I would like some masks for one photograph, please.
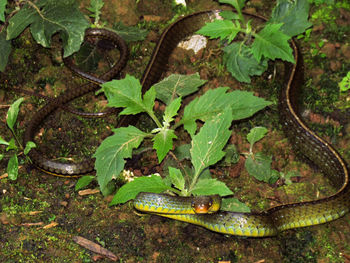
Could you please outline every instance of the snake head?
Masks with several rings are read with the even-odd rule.
[[[221,203],[221,199],[219,195],[214,195],[210,196],[204,196],[194,197],[191,203],[191,206],[195,213],[198,214],[202,214],[213,213],[219,210],[220,208]]]

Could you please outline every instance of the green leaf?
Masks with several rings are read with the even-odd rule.
[[[168,125],[173,121],[175,116],[176,116],[179,109],[181,105],[181,97],[179,97],[174,100],[170,102],[170,103],[165,109],[163,119],[165,123],[164,125],[167,127],[167,125]]]
[[[123,38],[126,42],[139,41],[144,40],[148,33],[148,31],[143,29],[141,29],[136,26],[135,27],[125,26],[122,22],[118,22],[113,25],[113,27],[114,31]]]
[[[270,156],[266,156],[261,153],[256,153],[256,154],[248,156],[245,163],[245,167],[250,175],[254,176],[257,179],[264,182],[269,183],[269,181],[272,175],[271,171],[271,167],[272,159]]]
[[[267,106],[272,104],[273,103],[262,98],[257,97],[251,92],[236,90],[232,92],[231,93],[234,98],[232,102],[231,107],[233,114],[233,119],[236,120],[244,119],[253,116],[254,114]]]
[[[5,141],[0,135],[0,144],[5,145],[9,145],[9,142]]]
[[[234,164],[238,163],[239,159],[240,159],[240,155],[235,145],[233,144],[229,144],[228,146],[224,148],[225,155],[224,160],[225,163],[228,164]]]
[[[12,48],[11,41],[6,40],[6,31],[2,31],[4,32],[0,32],[0,71],[3,73],[7,64],[10,53]]]
[[[208,90],[205,94],[198,98],[196,98],[187,105],[184,110],[184,114],[181,122],[184,126],[185,130],[187,130],[191,136],[193,136],[197,127],[196,120],[200,120],[204,122],[208,121],[216,117],[220,113],[224,111],[227,107],[231,108],[233,119],[237,120],[250,117],[258,111],[271,104],[270,102],[255,96],[250,92],[236,90],[232,92],[226,93],[229,88],[227,87],[220,87],[212,90]]]
[[[223,11],[221,11],[220,14],[221,17],[228,20],[234,20],[239,19],[239,18],[238,14],[231,11],[225,10]]]
[[[130,158],[132,155],[132,150],[140,145],[144,138],[147,134],[132,126],[127,126],[129,127],[124,127],[113,130],[114,134],[104,140],[98,148],[94,156],[96,159],[95,166],[97,178],[99,184],[102,192],[103,192],[109,182],[113,179],[117,178],[120,173],[124,168],[125,162],[124,158]]]
[[[92,13],[94,13],[89,15],[89,16],[95,18],[99,18],[101,13],[101,10],[104,4],[105,3],[101,0],[90,0],[90,7],[86,7],[86,9]]]
[[[6,119],[8,127],[10,128],[13,133],[14,131],[14,125],[16,122],[19,110],[20,104],[23,102],[24,98],[19,98],[13,103],[12,104],[9,109],[7,113],[7,115]]]
[[[263,127],[255,127],[251,129],[247,136],[247,138],[248,142],[252,145],[264,137],[268,131],[267,128]]]
[[[75,0],[62,0],[58,1],[54,0],[38,0],[40,1],[28,3],[15,14],[9,21],[9,25],[7,29],[7,38],[8,40],[16,38],[26,27],[30,26],[30,30],[34,39],[40,44],[45,47],[50,47],[52,34],[59,33],[63,41],[64,57],[68,56],[79,50],[81,44],[84,38],[85,33],[85,29],[89,27],[89,24],[82,13],[81,13]]]
[[[170,166],[168,167],[169,171],[169,176],[171,180],[171,183],[178,189],[182,191],[185,189],[185,180],[180,170],[176,168]]]
[[[173,74],[152,86],[156,89],[156,97],[167,105],[172,101],[178,97],[184,97],[197,91],[199,87],[206,83],[206,80],[201,80],[199,75],[200,74],[196,73],[192,75],[185,75]]]
[[[142,88],[139,80],[132,76],[126,75],[125,79],[117,80],[113,80],[105,83],[101,85],[103,88],[96,92],[97,94],[103,91],[108,99],[108,107],[121,107],[126,108],[119,114],[122,115],[137,114],[143,112],[147,112],[147,110],[152,110],[154,102],[154,91],[152,88],[146,92],[143,101],[141,95],[141,90]]]
[[[0,20],[1,22],[5,22],[5,11],[7,3],[7,0],[0,0]]]
[[[309,11],[309,5],[308,0],[297,0],[293,1],[285,0],[279,0],[277,4],[273,10],[269,23],[284,23],[280,29],[282,32],[291,37],[295,36],[304,32],[308,28],[313,25],[308,21]]]
[[[252,45],[252,51],[254,56],[259,63],[262,57],[265,57],[273,60],[277,58],[290,62],[295,63],[293,55],[293,51],[289,45],[288,41],[290,38],[289,36],[280,31],[280,27],[284,24],[281,23],[277,24],[267,24],[258,34],[254,34],[255,39]]]
[[[229,20],[215,20],[212,22],[206,23],[200,30],[195,33],[210,37],[212,39],[217,38],[221,38],[219,39],[224,40],[226,39],[230,42],[235,38],[237,34],[241,29],[241,28],[237,26],[241,25],[238,23],[236,24]]]
[[[0,161],[4,158],[4,154],[0,154]]]
[[[247,46],[242,43],[233,43],[223,48],[224,54],[223,59],[228,71],[232,74],[232,76],[238,80],[238,81],[243,82],[250,83],[251,81],[250,77],[256,75],[260,75],[267,70],[268,65],[267,60],[263,58],[259,63],[253,55],[251,48]]]
[[[136,197],[138,193],[143,192],[161,193],[162,192],[171,188],[165,184],[160,176],[152,174],[151,176],[135,178],[135,180],[128,183],[122,186],[116,194],[110,204],[110,205],[114,205],[124,203]]]
[[[338,85],[340,89],[341,92],[344,92],[350,89],[350,70],[347,74]]]
[[[28,141],[25,146],[24,153],[26,155],[28,154],[31,149],[36,147],[36,144],[34,142],[30,141]]]
[[[174,153],[178,160],[181,161],[185,159],[190,159],[190,152],[191,144],[184,144],[175,148]]]
[[[242,9],[244,6],[245,0],[219,0],[219,2],[225,4],[229,4],[236,8],[237,9]]]
[[[156,92],[154,88],[155,87],[151,87],[150,89],[146,91],[143,98],[143,102],[145,109],[146,112],[153,112],[153,109],[155,101],[156,96]]]
[[[79,190],[85,187],[91,183],[96,177],[94,176],[82,176],[77,182],[75,186],[75,191]]]
[[[195,174],[199,174],[206,168],[214,164],[220,160],[225,154],[222,150],[231,135],[231,131],[229,129],[233,120],[231,111],[228,109],[221,113],[217,114],[217,116],[211,120],[206,122],[200,130],[199,133],[194,136],[192,140],[191,155],[191,160],[193,165],[195,169]]]
[[[16,180],[18,176],[18,161],[17,156],[15,153],[9,160],[8,162],[7,171],[9,179],[14,180]]]
[[[17,147],[16,142],[14,138],[11,138],[9,142],[8,147],[7,146],[6,151],[13,150],[17,150]]]
[[[173,139],[175,139],[178,137],[174,134],[174,130],[169,129],[165,128],[163,128],[153,137],[152,141],[154,142],[153,145],[153,149],[155,149],[157,153],[158,160],[159,164],[164,158],[169,151],[173,146]]]
[[[220,210],[227,211],[237,212],[246,213],[250,213],[251,211],[249,207],[245,204],[241,202],[236,198],[223,198],[222,201],[221,205]]]
[[[233,193],[226,185],[226,184],[216,179],[202,179],[198,181],[194,187],[191,192],[194,195],[213,195],[217,194],[221,196],[225,196],[233,194]]]

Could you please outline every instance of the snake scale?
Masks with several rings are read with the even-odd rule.
[[[171,197],[160,194],[140,193],[134,201],[134,206],[143,211],[154,212],[163,216],[200,225],[213,231],[227,234],[258,237],[275,235],[284,230],[301,227],[320,224],[334,220],[349,212],[350,204],[350,190],[348,169],[346,164],[342,158],[332,146],[309,129],[300,118],[296,110],[296,101],[298,93],[298,88],[301,84],[303,72],[302,63],[298,50],[293,40],[290,44],[294,52],[295,64],[285,63],[285,69],[286,81],[285,86],[281,91],[279,101],[279,109],[281,122],[288,137],[292,144],[309,159],[317,165],[335,186],[338,190],[335,194],[328,197],[312,201],[287,204],[274,207],[259,213],[242,213],[222,211],[206,214],[165,214],[164,212],[174,212],[179,208],[184,212],[184,206],[191,207],[195,199],[185,199],[181,197]],[[169,55],[181,40],[192,34],[213,18],[220,11],[216,10],[198,12],[184,17],[175,22],[164,31],[154,50],[150,61],[143,75],[141,82],[144,92],[153,84],[157,82],[166,66]],[[118,64],[100,78],[93,77],[83,72],[77,72],[93,83],[73,91],[68,91],[51,101],[36,113],[29,123],[24,136],[24,142],[33,140],[36,130],[48,115],[62,105],[97,88],[96,84],[100,84],[110,79],[123,68],[127,60],[127,47],[122,39],[110,31],[99,29],[87,29],[86,37],[103,38],[113,42],[120,51],[120,59]],[[64,176],[78,176],[93,170],[94,160],[87,160],[81,163],[73,164],[61,163],[47,159],[38,150],[34,149],[30,153],[30,157],[34,164],[42,170],[54,174]],[[267,19],[256,15],[244,14],[262,21]],[[210,203],[215,200],[209,197]]]

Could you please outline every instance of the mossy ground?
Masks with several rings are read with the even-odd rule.
[[[98,258],[72,241],[73,236],[81,236],[104,246],[118,256],[121,262],[217,262],[221,261],[246,262],[350,262],[350,215],[328,224],[284,232],[277,237],[260,239],[225,236],[188,224],[148,215],[138,216],[129,204],[109,208],[110,196],[104,197],[100,194],[81,196],[74,189],[76,180],[64,179],[44,174],[36,169],[28,170],[28,166],[22,165],[18,181],[12,181],[5,177],[0,180],[0,262],[92,262]],[[306,35],[298,41],[304,58],[306,79],[303,97],[303,112],[312,127],[333,144],[350,161],[348,113],[346,106],[348,94],[339,95],[337,84],[350,68],[349,49],[343,47],[348,44],[350,10],[345,1],[340,1],[334,9],[324,5],[312,5],[311,14],[314,25],[310,35]],[[280,129],[276,107],[272,106],[246,122],[239,123],[233,127],[235,133],[231,140],[241,152],[247,151],[249,146],[244,138],[250,128],[259,125],[268,127],[270,132],[255,148],[273,156],[273,168],[285,172],[296,169],[302,176],[290,185],[278,185],[270,186],[255,180],[242,169],[222,167],[213,171],[219,179],[224,181],[234,190],[235,196],[257,211],[281,203],[313,199],[328,195],[331,191],[322,175],[296,157]],[[81,80],[75,77],[61,64],[59,40],[54,41],[53,49],[48,50],[34,44],[27,30],[20,38],[14,41],[15,48],[5,73],[0,76],[2,84],[7,87],[23,87],[50,96],[59,95],[66,87],[73,88],[81,84]],[[165,26],[182,11],[189,13],[219,6],[216,2],[209,0],[188,1],[189,9],[176,8],[167,1],[159,0],[145,1],[106,1],[101,18],[111,24],[118,19],[129,25],[137,25],[150,31],[145,41],[130,44],[131,58],[125,71],[140,78],[152,52],[156,40]],[[89,156],[116,123],[115,117],[101,120],[86,120],[60,111],[49,117],[40,131],[43,135],[38,138],[41,150],[52,157],[78,158],[82,155]],[[202,78],[211,79],[205,89],[223,86],[252,90],[258,95],[276,103],[278,84],[267,78],[254,81],[254,85],[243,86],[232,79],[222,66],[221,56],[214,41],[211,49],[196,55],[176,49],[169,71],[184,74],[199,72]],[[31,117],[33,112],[44,105],[45,100],[27,97],[19,113],[18,130],[22,134],[26,123]],[[272,5],[270,0],[248,1],[247,8],[268,16]],[[93,111],[105,104],[92,96],[75,101],[75,107],[86,107]],[[6,128],[5,120],[6,108],[1,108],[0,136],[9,140],[10,134]],[[14,93],[0,93],[1,105],[9,104],[21,95]],[[0,175],[6,174],[6,158],[0,162]],[[145,161],[154,160],[154,155],[145,156]],[[141,172],[149,171],[153,168],[140,167]],[[89,1],[81,1],[82,11]],[[51,223],[58,223],[50,228],[44,228]],[[110,262],[101,257],[98,262]],[[98,187],[95,183],[90,188]]]

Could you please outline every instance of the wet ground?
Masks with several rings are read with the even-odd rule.
[[[7,158],[0,162],[0,243],[0,262],[110,262],[110,259],[102,258],[75,243],[72,238],[79,235],[108,249],[118,257],[120,262],[319,262],[350,262],[350,215],[328,224],[287,231],[274,238],[244,238],[214,233],[197,226],[148,215],[138,215],[129,204],[109,207],[112,196],[104,197],[98,192],[86,195],[74,190],[76,180],[54,177],[23,164],[18,179],[13,182],[6,177]],[[312,128],[336,147],[349,163],[350,159],[349,143],[350,138],[349,113],[346,107],[350,94],[339,95],[338,84],[350,69],[350,11],[344,0],[344,6],[331,9],[325,5],[311,6],[312,21],[314,25],[310,34],[298,40],[305,66],[305,81],[301,111]],[[242,152],[247,151],[250,145],[243,139],[251,127],[262,125],[269,128],[269,135],[257,144],[257,149],[273,156],[273,168],[279,171],[298,171],[300,175],[290,186],[280,182],[272,186],[259,182],[248,175],[240,163],[230,167],[221,166],[211,169],[212,173],[231,187],[235,196],[255,210],[262,210],[278,204],[319,198],[333,192],[327,182],[314,166],[309,166],[296,157],[282,132],[279,124],[277,107],[274,105],[245,122],[236,123],[231,141]],[[149,60],[156,42],[162,31],[175,16],[218,7],[217,2],[206,0],[189,0],[187,9],[175,7],[167,1],[159,0],[146,1],[114,0],[105,2],[101,19],[111,26],[116,20],[130,26],[137,26],[148,31],[145,41],[129,43],[131,55],[125,72],[140,78]],[[44,49],[33,42],[27,30],[14,43],[15,49],[6,71],[0,78],[9,87],[19,87],[50,96],[58,95],[67,88],[78,87],[83,82],[62,65],[59,40],[54,38],[53,49]],[[78,159],[82,156],[90,156],[102,140],[110,134],[110,129],[116,125],[116,118],[112,116],[101,120],[82,118],[60,111],[47,118],[36,139],[41,150],[51,158]],[[278,83],[268,78],[270,71],[250,85],[243,86],[232,78],[221,65],[222,59],[217,44],[214,40],[208,49],[195,54],[177,49],[171,59],[168,73],[191,74],[199,71],[201,78],[210,80],[203,90],[220,86],[252,90],[258,95],[276,103]],[[21,109],[18,121],[18,129],[21,136],[27,123],[35,110],[45,105],[45,100],[27,96]],[[148,152],[129,167],[137,174],[148,174],[152,172],[161,172],[161,167],[155,163],[155,154]],[[9,140],[10,134],[6,128],[5,118],[8,105],[21,95],[13,92],[0,92],[1,109],[0,136]],[[105,106],[104,98],[89,95],[74,103],[75,107],[96,110]],[[271,1],[255,0],[247,3],[249,11],[269,16],[271,9]],[[89,189],[98,189],[97,183],[89,185]],[[81,10],[88,4],[82,1]],[[188,138],[184,136],[181,140],[187,142]]]

